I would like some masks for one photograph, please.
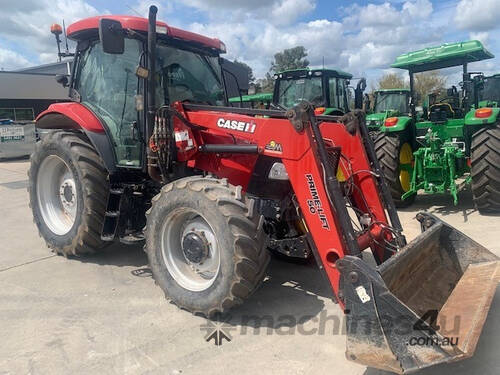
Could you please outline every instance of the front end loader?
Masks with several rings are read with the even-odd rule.
[[[356,111],[343,116],[316,116],[312,104],[303,102],[286,111],[228,107],[219,55],[226,50],[221,41],[184,31],[156,21],[156,7],[150,7],[149,19],[124,16],[101,16],[80,21],[68,27],[68,36],[78,42],[69,88],[73,102],[54,104],[37,118],[37,126],[46,132],[31,159],[29,193],[34,219],[43,238],[56,253],[74,257],[98,251],[114,241],[133,242],[143,239],[154,279],[172,302],[191,313],[214,317],[245,301],[264,281],[269,260],[267,245],[279,246],[285,253],[311,253],[331,286],[332,296],[347,315],[347,358],[364,365],[403,374],[436,364],[463,359],[473,354],[497,285],[499,262],[494,254],[437,218],[427,214],[418,214],[424,232],[408,245],[371,141],[362,112]],[[442,321],[461,320],[451,346],[443,344],[448,334]],[[337,179],[339,169],[346,178],[342,182]],[[371,252],[374,264],[365,260]]]

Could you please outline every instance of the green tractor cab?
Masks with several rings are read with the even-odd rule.
[[[331,69],[316,69],[302,68],[304,69],[289,70],[278,73],[274,75],[275,83],[273,93],[261,93],[253,95],[247,95],[240,97],[234,97],[229,99],[230,103],[245,107],[260,108],[273,108],[286,109],[291,108],[304,100],[312,103],[315,109],[316,115],[342,115],[350,111],[349,100],[349,83],[353,76],[350,74],[339,70]],[[361,108],[363,104],[363,92],[366,86],[366,79],[360,79],[354,92],[354,108]]]
[[[479,99],[478,108],[491,107],[498,107],[500,104],[500,74],[496,74],[488,77],[483,77],[482,82],[482,89],[478,93]]]
[[[366,121],[371,137],[375,140],[379,133],[380,128],[384,125],[385,121],[389,118],[397,117],[401,118],[405,117],[410,118],[410,90],[405,88],[398,88],[394,89],[381,89],[374,91],[374,103],[372,112],[366,116]]]
[[[302,100],[306,100],[310,102],[314,105],[316,114],[329,115],[342,115],[349,112],[348,96],[348,88],[350,79],[354,76],[350,74],[339,70],[331,69],[313,69],[305,68],[276,73],[275,78],[273,101],[274,105],[286,108],[290,108],[297,104]]]
[[[471,184],[475,204],[481,212],[496,211],[500,209],[500,127],[498,120],[500,110],[490,98],[484,96],[495,92],[496,78],[486,78],[480,73],[472,73],[468,71],[468,63],[489,59],[494,57],[478,40],[446,44],[404,54],[398,57],[392,67],[408,70],[410,77],[410,93],[409,116],[401,116],[387,119],[380,129],[381,133],[376,141],[377,153],[397,205],[401,207],[411,204],[420,189],[429,194],[446,193],[452,194],[455,206],[458,202],[458,192],[462,187]],[[427,71],[462,65],[463,73],[460,91],[454,86],[442,93],[434,93],[429,96],[422,117],[417,117],[415,106],[414,74]],[[407,158],[410,152],[413,158]]]
[[[236,97],[229,98],[229,103],[232,105],[236,104],[240,106],[245,108],[264,109],[269,109],[273,99],[272,93],[259,93],[251,95],[244,95]]]

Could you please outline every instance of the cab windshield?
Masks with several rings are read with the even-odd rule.
[[[285,108],[290,108],[297,104],[302,100],[306,100],[310,102],[315,106],[321,106],[325,105],[323,96],[322,79],[321,77],[314,77],[310,78],[299,78],[283,79],[279,81],[279,98],[278,103]]]
[[[374,112],[377,113],[388,111],[397,111],[400,113],[409,113],[408,104],[408,95],[404,93],[393,93],[377,92],[375,101]]]
[[[157,68],[159,82],[157,94],[158,104],[169,104],[177,101],[220,106],[224,104],[224,92],[222,80],[222,71],[217,57],[205,55],[190,51],[163,45],[159,45],[157,49]]]
[[[485,100],[496,101],[500,106],[500,77],[486,77],[484,80],[484,87],[481,91],[479,95],[481,100]]]

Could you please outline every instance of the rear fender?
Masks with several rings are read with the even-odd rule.
[[[102,159],[106,168],[110,174],[114,173],[116,169],[115,164],[115,158],[112,144],[111,144],[103,126],[101,122],[92,112],[82,105],[78,103],[57,103],[49,106],[47,110],[41,113],[36,119],[36,128],[42,129],[80,130],[84,132]]]

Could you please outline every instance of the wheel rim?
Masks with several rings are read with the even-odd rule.
[[[43,219],[50,231],[57,235],[63,235],[68,233],[74,225],[78,206],[77,191],[74,177],[72,172],[66,163],[59,157],[55,155],[50,155],[43,160],[39,168],[37,175],[36,187],[38,204]]]
[[[162,257],[169,273],[179,285],[188,290],[198,292],[208,289],[215,282],[220,266],[220,253],[215,233],[206,220],[198,213],[192,209],[182,208],[168,214],[162,227],[161,248]]]
[[[401,186],[404,192],[409,191],[411,186],[411,177],[410,173],[412,166],[413,154],[412,149],[409,143],[404,143],[401,147],[399,155],[400,168],[400,172],[399,177]]]

